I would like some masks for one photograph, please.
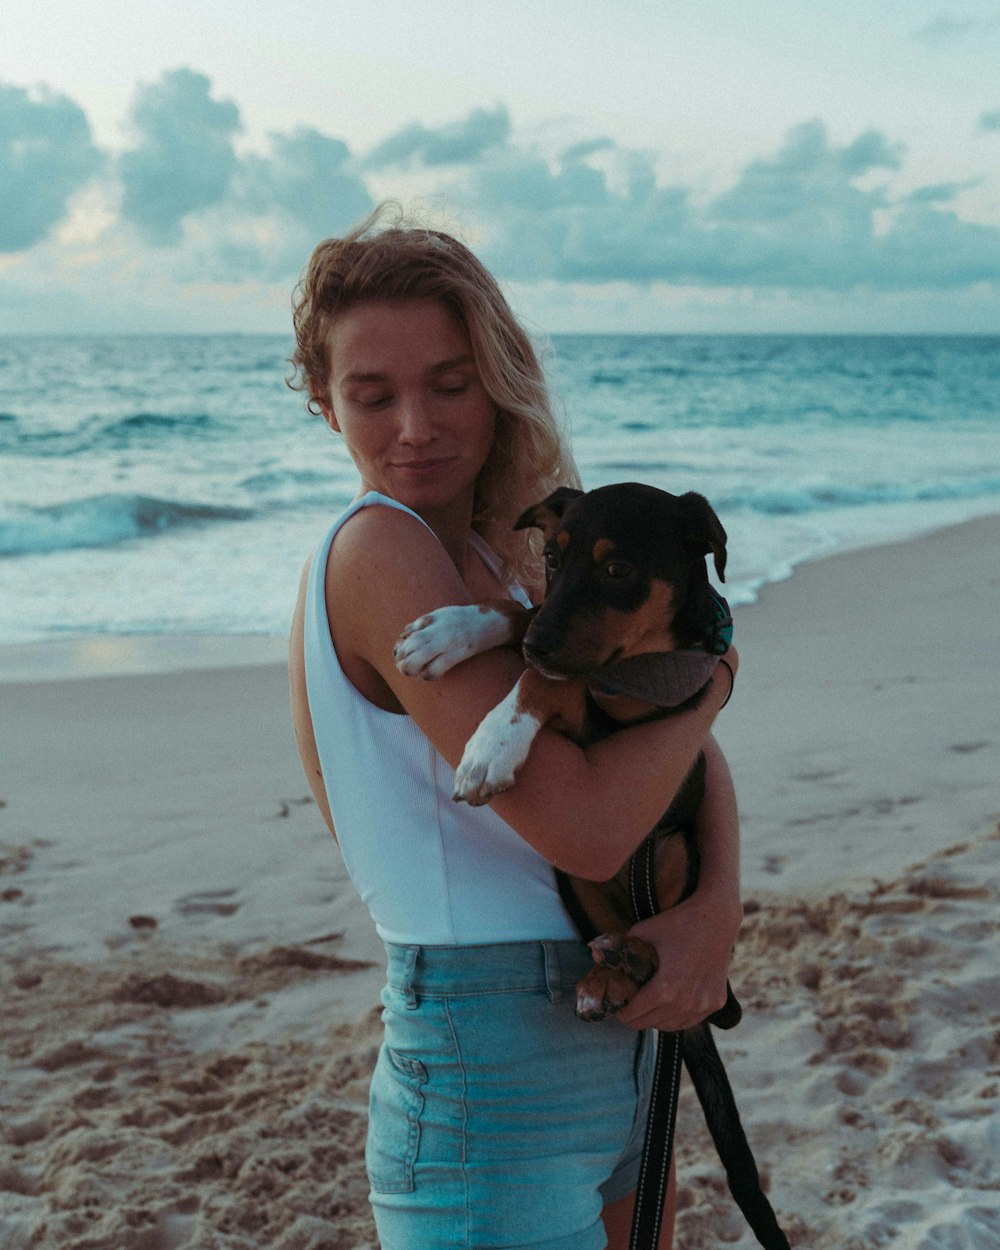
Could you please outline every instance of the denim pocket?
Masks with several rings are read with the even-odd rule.
[[[371,1082],[369,1102],[369,1119],[365,1153],[366,1166],[372,1190],[383,1193],[411,1192],[414,1187],[414,1168],[420,1143],[420,1118],[424,1105],[423,1087],[427,1080],[427,1071],[422,1061],[383,1045]]]

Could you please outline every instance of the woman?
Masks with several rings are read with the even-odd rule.
[[[700,707],[666,720],[630,727],[586,749],[543,729],[512,789],[480,809],[451,803],[453,770],[478,720],[510,690],[523,666],[515,651],[502,648],[468,660],[434,683],[405,678],[395,668],[391,647],[406,624],[440,605],[525,596],[518,582],[537,590],[540,563],[511,523],[524,508],[577,476],[552,418],[539,361],[492,278],[466,248],[447,235],[404,225],[383,227],[381,209],[351,235],[318,246],[297,295],[295,360],[310,404],[344,440],[362,479],[357,499],[334,524],[303,577],[290,646],[295,734],[313,792],[386,945],[385,1038],[373,1078],[366,1160],[382,1250],[453,1246],[620,1247],[628,1242],[652,1052],[648,1028],[686,1028],[722,1006],[729,958],[739,921],[736,815],[729,775],[708,728],[731,688],[724,668]],[[702,746],[708,757],[708,789],[701,820],[702,882],[690,900],[638,928],[660,951],[662,972],[612,1022],[586,1025],[574,1016],[572,987],[591,961],[559,899],[552,866],[599,881],[623,864],[667,806]],[[660,1245],[671,1244],[669,1217]]]

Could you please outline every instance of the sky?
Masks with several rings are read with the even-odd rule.
[[[0,333],[286,332],[291,292],[316,242],[349,228],[384,198],[398,199],[416,219],[456,232],[492,268],[528,327],[543,332],[807,332],[1000,333],[1000,0],[529,0],[284,0],[47,0],[45,5],[7,7],[0,32]]]

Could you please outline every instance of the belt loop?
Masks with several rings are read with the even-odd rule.
[[[546,990],[551,1003],[558,1003],[563,997],[557,948],[554,942],[547,941],[542,943],[546,985]]]
[[[416,977],[416,966],[421,948],[415,945],[406,947],[403,963],[401,988],[404,994],[406,1008],[410,1010],[416,1009],[418,1005],[418,1000],[415,987]]]

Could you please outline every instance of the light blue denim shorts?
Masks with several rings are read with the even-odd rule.
[[[636,1189],[654,1055],[653,1039],[616,1022],[584,1023],[574,1015],[574,985],[593,962],[583,943],[556,941],[456,947],[388,946],[388,983],[383,993],[385,1037],[372,1080],[366,1158],[373,1210],[383,1250],[526,1247],[548,1250],[598,1250],[606,1244],[600,1215],[603,1206]]]

